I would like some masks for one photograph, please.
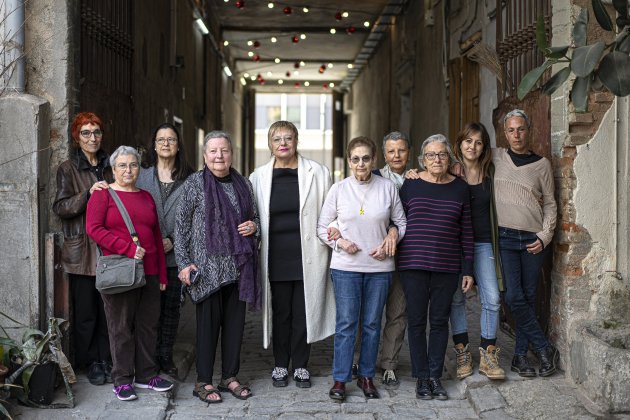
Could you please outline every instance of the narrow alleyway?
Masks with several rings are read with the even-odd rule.
[[[109,385],[96,387],[89,384],[84,374],[79,375],[79,383],[75,384],[76,406],[73,410],[41,410],[20,407],[17,419],[136,419],[141,418],[179,420],[218,418],[297,419],[319,418],[340,419],[474,419],[589,419],[598,417],[587,411],[575,390],[564,378],[564,373],[560,372],[549,378],[523,379],[508,370],[514,343],[505,333],[499,331],[498,344],[502,347],[501,362],[509,377],[504,382],[492,382],[477,373],[461,381],[454,380],[455,363],[450,344],[448,350],[444,382],[450,397],[448,401],[422,401],[415,398],[414,388],[415,382],[410,376],[410,365],[407,342],[403,346],[399,371],[401,382],[399,390],[389,391],[379,387],[382,399],[378,400],[366,400],[355,384],[348,384],[348,397],[344,403],[333,402],[328,396],[328,390],[332,383],[331,372],[333,349],[333,337],[313,345],[310,362],[313,386],[309,389],[298,389],[291,381],[287,388],[273,388],[269,374],[273,366],[273,352],[262,348],[262,327],[259,313],[248,313],[242,352],[240,378],[251,385],[254,396],[246,401],[241,401],[223,392],[224,403],[207,406],[191,394],[196,377],[194,359],[195,316],[194,306],[187,302],[183,310],[175,356],[180,373],[185,376],[170,396],[145,390],[138,390],[138,400],[131,402],[117,401]],[[478,327],[479,309],[476,296],[469,298],[468,313],[471,342],[471,347],[476,349],[479,333]],[[220,365],[219,356],[215,368],[215,384]],[[472,351],[476,367],[478,364],[478,352]],[[59,389],[57,398],[64,398]]]

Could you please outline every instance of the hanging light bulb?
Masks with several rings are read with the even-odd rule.
[[[306,38],[306,34],[302,33],[301,35],[300,33],[300,39],[305,40]]]
[[[284,83],[283,79],[279,79],[278,82],[279,85],[282,85]]]
[[[337,12],[335,15],[335,19],[338,21],[342,20],[343,16],[342,18],[342,14],[341,12]]]
[[[331,28],[330,30],[330,34],[336,34],[336,30],[335,28]]]
[[[252,46],[254,44],[252,40],[249,40],[247,43],[248,46]]]
[[[286,77],[289,78],[291,77],[291,72],[289,71],[288,70],[285,74]]]
[[[249,51],[248,54],[249,57],[253,57],[254,55],[255,54],[251,51]]]
[[[309,87],[310,86],[310,82],[309,81],[305,81],[304,84],[304,86]]]
[[[278,64],[282,61],[280,59],[276,57],[274,60],[275,63]]]
[[[274,9],[274,4],[273,2],[269,2],[268,4],[268,8],[272,9],[273,7]]]
[[[254,41],[253,44],[254,48],[259,48],[261,45],[262,44],[258,41]]]
[[[241,9],[245,7],[245,1],[243,0],[237,0],[235,4],[237,8]]]
[[[256,54],[252,57],[255,62],[259,62],[261,59],[260,55]]]
[[[243,74],[244,79],[245,78],[249,78],[250,77],[249,72],[248,74],[247,72]]]
[[[295,82],[294,85],[295,88],[299,88],[300,87],[300,83],[299,82]]]
[[[362,24],[366,27],[370,27],[370,22],[368,21],[366,21]]]
[[[265,74],[269,77],[270,77],[274,74],[270,71],[269,71]]]
[[[304,13],[308,13],[309,12],[309,8],[305,6],[306,7],[302,7],[304,8],[302,9]]]
[[[292,14],[292,8],[288,6],[283,9],[283,13],[286,15],[288,15]]]
[[[345,10],[342,14],[343,19],[344,18],[348,18],[349,17],[349,13],[346,11]]]
[[[277,38],[274,36],[271,37],[271,42],[274,43],[278,42],[277,41]]]
[[[346,30],[347,34],[351,35],[352,34],[356,32],[356,28],[353,26],[349,26]]]
[[[329,85],[332,89],[335,85],[333,82],[330,82]]]
[[[347,66],[348,69],[352,69],[354,67],[352,63],[349,63]]]
[[[291,39],[293,44],[294,43],[298,43],[300,39],[296,34],[295,37],[294,35]]]
[[[300,62],[297,62],[297,60],[294,64],[294,68],[297,69],[300,67]]]
[[[321,86],[325,89],[328,89],[329,87],[330,86],[326,83],[325,83]]]
[[[223,43],[224,46],[228,46],[229,45],[229,41],[227,40],[226,39]]]
[[[318,71],[321,75],[322,74],[324,73],[326,69],[326,65],[323,64],[319,67]]]
[[[327,66],[329,68],[333,68],[334,64],[333,66],[333,63],[328,63]]]
[[[303,67],[306,65],[304,61],[300,61],[300,66]]]

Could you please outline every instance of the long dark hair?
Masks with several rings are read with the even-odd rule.
[[[175,164],[171,176],[174,181],[186,179],[193,171],[191,167],[186,160],[184,144],[176,127],[169,123],[164,123],[156,127],[153,132],[148,150],[148,155],[146,161],[147,167],[154,166],[157,164],[158,156],[156,150],[157,132],[162,129],[171,129],[175,134],[178,141],[177,143],[178,151],[175,158]]]
[[[464,126],[464,128],[458,133],[454,149],[455,158],[461,162],[463,162],[463,158],[461,150],[461,143],[475,133],[479,133],[483,144],[483,150],[478,160],[482,173],[483,178],[489,177],[489,170],[492,159],[492,154],[489,134],[488,134],[487,130],[483,124],[478,122],[470,122]]]

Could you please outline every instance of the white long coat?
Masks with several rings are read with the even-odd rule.
[[[330,171],[323,165],[298,155],[298,179],[300,202],[300,224],[307,334],[307,343],[314,343],[335,333],[335,302],[333,289],[329,274],[330,248],[319,240],[316,232],[318,218],[326,196],[331,185]],[[270,216],[269,211],[273,172],[274,160],[273,156],[270,162],[256,169],[250,176],[257,203],[261,227],[260,273],[263,285],[262,290],[263,344],[264,348],[268,348],[272,333],[272,306],[271,291],[268,275],[269,225]]]

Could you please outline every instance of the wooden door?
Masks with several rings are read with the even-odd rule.
[[[458,132],[469,122],[479,121],[479,104],[480,90],[479,65],[465,57],[459,57],[450,61],[449,66],[449,76],[450,80],[449,93],[449,131],[448,136],[451,142],[454,143]]]

